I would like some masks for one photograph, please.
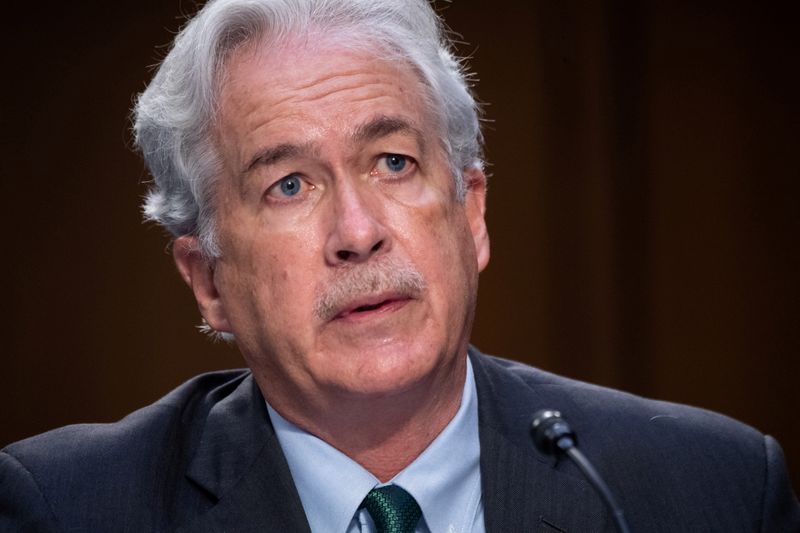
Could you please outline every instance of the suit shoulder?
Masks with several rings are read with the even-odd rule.
[[[725,448],[735,446],[747,448],[760,457],[763,453],[763,434],[748,425],[722,414],[701,408],[665,401],[646,398],[622,391],[588,383],[550,373],[522,363],[491,356],[483,356],[482,365],[495,389],[514,396],[515,409],[519,409],[521,399],[538,409],[551,408],[559,410],[583,439],[594,438],[619,442],[640,442],[642,435],[659,435],[651,445],[677,440],[697,439],[710,446],[717,444]],[[631,438],[631,431],[636,431],[635,438]]]
[[[192,433],[193,422],[202,418],[214,404],[233,390],[250,372],[243,370],[230,370],[207,373],[197,376],[182,384],[154,403],[133,412],[116,422],[106,423],[76,424],[62,427],[10,444],[2,450],[21,464],[40,482],[44,478],[51,478],[61,471],[70,472],[76,468],[95,470],[101,470],[110,465],[121,475],[119,466],[126,464],[133,465],[138,457],[159,457],[157,450],[188,432]]]
[[[800,509],[789,485],[781,449],[775,441],[749,426],[724,415],[695,407],[651,399],[555,375],[520,363],[493,357],[472,354],[479,394],[479,412],[484,428],[489,427],[525,454],[535,455],[543,462],[550,460],[534,451],[529,430],[533,412],[546,408],[559,410],[577,435],[578,445],[622,500],[632,525],[639,523],[641,530],[673,530],[736,531],[740,530],[795,531],[800,520]],[[581,477],[570,462],[558,462],[559,471]],[[671,529],[657,528],[659,524],[679,524]]]
[[[0,454],[0,531],[19,529],[24,524],[38,524],[39,517],[57,523],[59,527],[42,526],[41,530],[106,531],[175,531],[176,525],[209,508],[214,502],[214,496],[198,487],[189,473],[214,413],[218,419],[235,418],[242,405],[258,404],[257,388],[249,371],[237,370],[203,374],[184,383],[159,400],[113,423],[71,425],[9,445]]]

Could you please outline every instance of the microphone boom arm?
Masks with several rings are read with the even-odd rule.
[[[577,447],[577,437],[558,411],[552,410],[541,410],[534,415],[531,427],[531,431],[536,447],[545,454],[552,455],[565,454],[569,457],[599,494],[611,513],[617,529],[621,533],[631,533],[622,509],[618,504],[611,491],[598,472],[587,458]]]

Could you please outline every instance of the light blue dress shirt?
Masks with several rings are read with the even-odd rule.
[[[455,416],[430,445],[409,465],[386,484],[396,484],[410,493],[420,506],[423,515],[416,529],[417,533],[485,533],[483,507],[481,498],[480,453],[478,426],[477,396],[471,363],[468,359],[467,373],[461,404]],[[379,480],[357,463],[325,442],[287,421],[267,404],[270,417],[291,472],[310,526],[313,533],[375,533],[375,526],[368,512],[358,508],[366,495],[372,488],[382,485]]]

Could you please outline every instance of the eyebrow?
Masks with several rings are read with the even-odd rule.
[[[377,140],[395,134],[409,134],[415,139],[421,152],[425,152],[424,136],[421,131],[406,120],[398,117],[380,115],[358,126],[352,134],[352,141],[357,144],[362,144]],[[257,165],[274,165],[282,161],[303,155],[318,153],[318,147],[312,143],[303,144],[281,143],[261,150],[254,155],[247,164],[242,175],[246,175]]]
[[[398,133],[403,134],[409,134],[414,137],[419,147],[420,151],[424,151],[425,146],[423,133],[409,122],[402,118],[383,115],[380,115],[357,127],[353,133],[352,138],[355,143],[366,143]]]
[[[268,147],[255,154],[245,168],[245,174],[252,170],[254,166],[259,164],[264,165],[273,165],[285,160],[304,154],[316,152],[314,146],[309,144],[301,145],[286,143],[282,143],[277,145]]]

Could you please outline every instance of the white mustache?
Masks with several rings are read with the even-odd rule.
[[[411,263],[387,256],[355,265],[349,265],[339,270],[332,280],[322,289],[316,299],[314,310],[315,315],[323,321],[328,321],[334,318],[354,301],[367,295],[391,292],[414,298],[419,297],[426,288],[425,279]]]

